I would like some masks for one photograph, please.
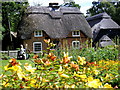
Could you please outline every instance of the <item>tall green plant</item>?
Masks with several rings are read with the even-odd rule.
[[[8,30],[9,31],[10,30],[15,32],[16,30],[17,32],[17,28],[19,24],[19,23],[21,20],[26,8],[27,8],[28,4],[27,2],[2,2],[2,12],[3,22],[2,20],[3,26],[6,30],[7,31]]]
[[[3,20],[2,18],[2,24],[5,29],[5,32],[2,34],[7,36],[7,38],[10,38],[8,49],[10,49],[10,46],[12,50],[13,46],[13,42],[12,44],[13,39],[11,34],[11,30],[13,32],[17,32],[18,27],[23,15],[24,15],[24,13],[28,5],[28,2],[2,2],[2,16]]]

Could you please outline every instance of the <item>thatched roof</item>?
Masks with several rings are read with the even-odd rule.
[[[101,39],[99,40],[102,41],[111,41],[111,40],[107,35],[103,35]]]
[[[113,21],[109,15],[105,12],[103,13],[102,13],[95,15],[91,17],[86,18],[86,19],[92,28],[96,23],[98,26],[98,28],[103,29],[120,29],[120,27],[117,23]]]
[[[32,35],[33,31],[37,30],[41,30],[45,31],[50,38],[66,38],[71,31],[76,30],[81,30],[84,34],[90,38],[92,38],[92,33],[91,29],[89,25],[85,19],[83,15],[79,10],[78,8],[74,7],[61,7],[60,6],[59,11],[51,11],[49,7],[41,6],[37,7],[33,6],[35,7],[29,7],[28,10],[27,15],[24,16],[19,29],[19,35],[20,35],[22,39],[27,39],[31,38],[31,33]]]
[[[96,38],[100,31],[101,30],[109,30],[107,29],[112,30],[120,30],[120,26],[115,22],[114,22],[108,14],[104,12],[105,13],[102,13],[95,15],[91,17],[86,18],[86,19],[91,27],[92,28],[93,36],[93,40]]]

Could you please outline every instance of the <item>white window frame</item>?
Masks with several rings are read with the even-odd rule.
[[[72,30],[72,35],[73,37],[77,37],[80,36],[80,32],[80,30],[77,30],[73,31]],[[79,33],[77,34],[74,34],[74,32],[78,33],[77,32],[79,31]]]
[[[80,41],[72,41],[72,47],[76,49],[79,49],[80,47]],[[77,47],[75,47],[73,43],[79,43],[79,46]]]
[[[43,35],[43,34],[42,30],[38,30],[40,31],[35,31],[34,32],[34,37],[42,37]],[[36,32],[37,32],[37,36],[36,33]]]
[[[42,42],[33,42],[33,52],[38,53],[40,53],[42,50]],[[35,44],[41,44],[41,50],[39,51],[35,51]]]

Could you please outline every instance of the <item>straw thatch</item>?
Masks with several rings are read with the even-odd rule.
[[[30,7],[26,10],[28,10],[26,14],[28,14],[24,16],[19,28],[19,35],[21,38],[22,39],[27,39],[31,38],[31,34],[36,30],[41,30],[45,31],[50,38],[66,38],[71,31],[76,30],[81,30],[84,34],[90,38],[92,38],[92,31],[89,25],[85,19],[83,15],[79,10],[78,8],[74,7],[61,7],[60,6],[59,11],[52,11],[51,12],[50,7],[41,6],[37,7],[33,6],[35,7]]]
[[[114,22],[108,14],[104,12],[105,13],[102,13],[95,15],[91,17],[86,18],[86,19],[91,27],[92,29],[93,35],[93,39],[94,41],[98,41],[103,35],[108,35],[110,38],[114,36],[120,36],[120,26],[115,22]]]

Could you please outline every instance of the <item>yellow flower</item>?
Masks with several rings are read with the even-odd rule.
[[[88,77],[87,81],[88,79],[88,82],[93,81],[93,77]]]
[[[17,70],[17,74],[20,80],[21,79],[22,81],[22,78],[25,78],[24,74],[22,73],[24,72],[18,71]]]
[[[86,75],[79,75],[79,77],[83,79],[87,78]]]
[[[112,88],[112,86],[110,84],[106,83],[103,88]]]
[[[60,71],[61,73],[62,69],[62,66],[60,64],[60,67],[58,71]]]
[[[11,69],[13,68],[9,67],[9,63],[8,65],[4,66],[5,71],[6,71],[10,69]]]
[[[18,70],[22,71],[22,69],[19,65],[15,65],[11,67],[9,67],[9,63],[8,65],[4,66],[4,68],[7,72],[7,70],[11,70],[18,71]]]
[[[16,65],[14,66],[12,66],[12,69],[15,71],[19,71],[17,70],[22,71],[22,68],[20,66]]]
[[[71,85],[65,84],[64,88],[75,88],[75,85],[73,84]]]
[[[77,74],[74,72],[74,76],[79,77],[83,79],[87,78],[88,77],[84,74],[81,75]]]
[[[93,79],[93,77],[89,77],[88,80],[88,84],[87,82],[88,87],[99,88],[102,84],[99,79]]]
[[[64,57],[68,57],[68,51],[67,53],[63,52],[64,53]]]
[[[34,79],[31,79],[30,81],[30,85],[31,87],[35,87],[35,83],[38,82]]]
[[[48,39],[44,39],[44,42],[48,44],[50,43],[50,39],[46,40]]]
[[[36,83],[36,80],[34,79],[32,79],[30,80],[32,84]]]
[[[0,77],[0,79],[5,75],[1,74]]]
[[[65,74],[61,74],[60,77],[69,78],[69,76]]]
[[[106,74],[105,79],[107,79],[111,76],[109,74]]]
[[[6,87],[10,85],[11,84],[7,83],[5,81],[1,84],[5,87]]]
[[[82,57],[83,60],[85,60],[85,57]]]
[[[94,74],[97,75],[99,74],[99,71],[98,70],[94,70]]]
[[[28,71],[32,73],[35,73],[33,72],[37,69],[36,68],[32,68],[31,64],[25,63],[25,64],[24,68]]]
[[[7,72],[8,68],[8,65],[4,66],[4,68]]]
[[[30,88],[32,87],[26,86],[22,86],[25,88]]]
[[[60,75],[64,73],[64,70],[60,71],[57,73]]]
[[[49,82],[49,80],[43,78],[42,81],[43,82]]]
[[[81,65],[86,64],[85,57],[82,57],[78,56],[78,63]]]
[[[89,88],[90,87],[97,88],[103,84],[100,82],[99,83],[99,79],[96,79],[88,83]]]

